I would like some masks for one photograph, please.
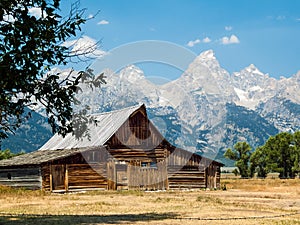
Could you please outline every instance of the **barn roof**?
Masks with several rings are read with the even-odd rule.
[[[13,157],[13,158],[5,160],[0,160],[0,167],[14,166],[27,165],[39,165],[50,161],[59,159],[74,155],[78,153],[82,153],[86,151],[93,150],[93,148],[77,148],[75,149],[59,149],[51,151],[46,150],[42,150],[36,151],[29,153]],[[103,146],[98,146],[94,148],[100,149],[105,147]]]
[[[90,137],[84,137],[79,139],[70,133],[65,136],[64,138],[60,135],[56,134],[43,145],[39,150],[46,150],[67,149],[80,148],[97,146],[105,144],[113,135],[126,121],[132,114],[141,108],[145,108],[144,104],[136,106],[126,108],[119,110],[98,114],[94,114],[93,118],[97,120],[97,124],[89,124],[89,133]]]

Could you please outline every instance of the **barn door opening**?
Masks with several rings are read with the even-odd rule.
[[[66,166],[64,165],[53,165],[51,166],[52,182],[52,189],[55,190],[61,190],[65,189],[65,178]]]
[[[212,189],[216,189],[217,187],[216,167],[214,165],[210,164],[206,169],[206,188]]]
[[[107,165],[107,176],[108,190],[117,190],[128,189],[127,169],[127,164],[124,162],[119,162],[109,161]]]

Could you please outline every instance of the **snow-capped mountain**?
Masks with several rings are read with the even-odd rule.
[[[135,66],[131,65],[121,70],[119,74],[110,73],[107,78],[108,83],[101,91],[101,102],[99,110],[109,110],[127,106],[142,102],[146,104],[154,121],[157,117],[161,118],[157,124],[163,130],[167,127],[175,132],[173,136],[169,131],[167,137],[171,136],[170,141],[182,147],[201,151],[208,154],[214,154],[220,150],[231,147],[238,141],[247,141],[254,147],[263,144],[269,136],[281,131],[293,131],[300,128],[300,122],[295,114],[298,113],[300,101],[299,89],[300,73],[290,78],[283,78],[277,80],[262,72],[252,64],[239,72],[231,74],[221,67],[213,51],[209,50],[200,54],[188,67],[181,77],[163,85],[159,86],[148,81],[141,70]]]
[[[253,148],[263,144],[270,136],[282,131],[288,131],[292,132],[300,128],[300,72],[289,78],[282,78],[278,80],[263,73],[252,64],[240,71],[232,74],[221,67],[213,51],[209,50],[202,53],[191,62],[185,72],[177,79],[163,85],[157,85],[147,80],[142,70],[133,65],[129,65],[116,74],[108,68],[104,70],[107,84],[102,86],[101,90],[92,90],[87,86],[82,85],[78,98],[85,104],[91,105],[91,113],[117,109],[141,103],[145,104],[148,109],[149,116],[171,143],[195,151],[200,151],[211,157],[217,157],[223,154],[224,150],[232,147],[237,141],[248,141]]]

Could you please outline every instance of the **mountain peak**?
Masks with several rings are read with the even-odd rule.
[[[134,65],[128,65],[120,71],[120,78],[123,78],[131,82],[134,82],[140,79],[141,79],[145,78],[144,73],[140,68]]]
[[[195,60],[191,63],[192,67],[194,67],[200,65],[207,67],[211,69],[218,68],[220,67],[219,63],[216,58],[213,50],[208,50],[203,52],[198,56],[197,56]]]
[[[199,58],[209,60],[213,59],[214,60],[216,59],[214,51],[210,49],[210,50],[205,51],[200,54],[197,58]]]
[[[256,74],[260,75],[264,75],[254,64],[250,64],[249,66],[244,69],[244,71],[248,71],[247,72]]]

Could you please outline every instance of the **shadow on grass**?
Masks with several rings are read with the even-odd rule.
[[[23,224],[32,225],[40,224],[47,225],[62,224],[66,225],[97,224],[111,224],[132,223],[141,221],[145,221],[147,222],[163,220],[167,219],[171,219],[179,215],[172,213],[143,213],[141,214],[123,214],[101,215],[20,215],[16,216],[12,215],[5,215],[0,216],[0,225],[19,225]]]

